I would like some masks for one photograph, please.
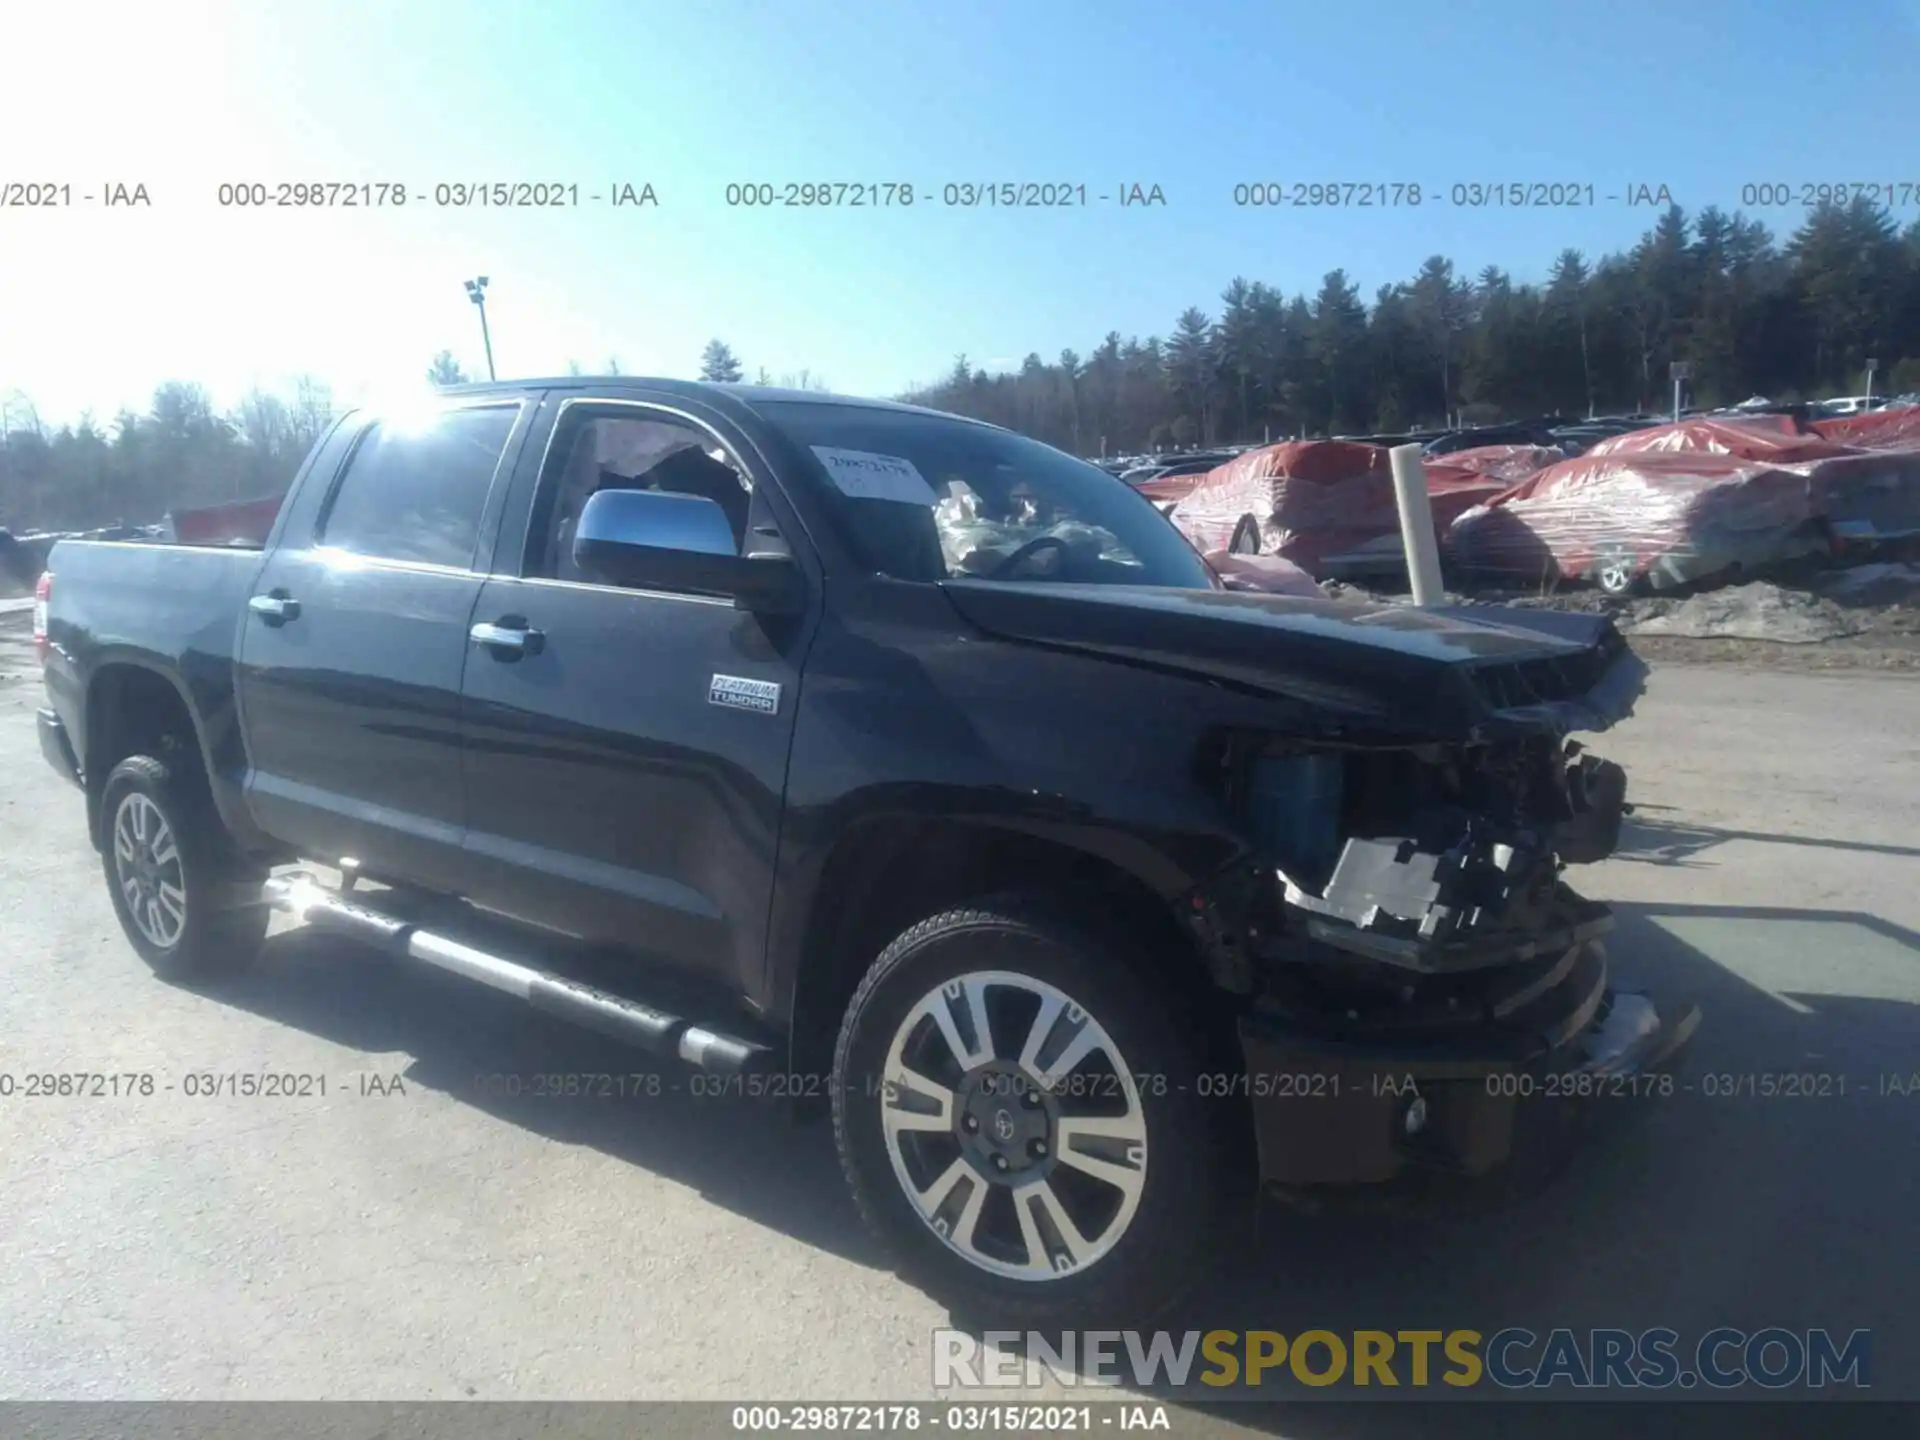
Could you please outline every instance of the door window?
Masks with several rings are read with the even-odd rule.
[[[749,529],[764,535],[772,521],[762,513],[744,469],[710,433],[690,423],[653,416],[589,414],[566,418],[552,446],[540,486],[529,537],[524,574],[528,576],[576,581],[592,581],[572,560],[574,528],[588,500],[601,489],[651,489],[700,497],[718,503],[732,529],[736,550],[744,546]]]

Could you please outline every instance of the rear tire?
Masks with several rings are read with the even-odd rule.
[[[1022,896],[1000,896],[923,920],[893,941],[876,960],[851,1001],[836,1046],[833,1093],[835,1132],[842,1165],[859,1208],[906,1276],[966,1317],[996,1318],[1031,1326],[1092,1320],[1126,1324],[1152,1319],[1204,1274],[1232,1197],[1232,1107],[1199,1094],[1208,1034],[1137,954]],[[986,1015],[984,1043],[975,1016]]]
[[[123,759],[107,777],[101,796],[102,862],[109,895],[127,939],[159,978],[178,984],[244,968],[257,954],[271,917],[256,888],[267,872],[237,856],[198,774],[180,775],[172,765],[147,755]]]

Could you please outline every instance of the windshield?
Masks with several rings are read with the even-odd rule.
[[[1111,474],[1021,435],[955,419],[859,406],[784,401],[763,403],[756,408],[818,466],[855,546],[868,564],[895,578],[924,581],[958,578],[1128,584],[1200,589],[1217,588],[1210,572],[1193,547],[1143,498]]]

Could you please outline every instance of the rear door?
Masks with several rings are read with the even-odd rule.
[[[532,494],[510,508],[530,515],[524,538],[504,530],[495,574],[482,588],[464,677],[469,849],[481,874],[476,896],[505,912],[590,939],[616,942],[729,986],[746,989],[759,980],[797,693],[812,617],[756,617],[714,596],[624,589],[596,582],[571,566],[568,540],[581,507],[596,488],[658,485],[715,499],[734,522],[737,541],[754,550],[783,550],[809,563],[758,453],[725,421],[687,403],[574,399],[560,403],[541,466],[522,466]],[[503,631],[526,641],[495,643]],[[682,462],[653,471],[670,454]]]
[[[256,583],[242,623],[238,688],[249,759],[248,805],[266,832],[316,860],[357,857],[368,872],[446,889],[461,889],[463,807],[458,694],[469,622],[482,582],[474,561],[497,518],[496,474],[504,474],[525,431],[531,396],[489,394],[413,416],[380,417],[363,426],[335,474],[309,476]]]

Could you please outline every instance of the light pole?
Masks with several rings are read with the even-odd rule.
[[[1691,374],[1691,364],[1680,362],[1670,363],[1670,374],[1673,384],[1673,421],[1677,424],[1681,417],[1683,389]]]
[[[478,308],[483,337],[490,381],[496,379],[494,364],[485,308],[485,291],[488,284],[488,277],[483,275],[474,280],[464,282],[468,297]]]
[[[1866,391],[1865,400],[1865,408],[1870,409],[1873,396],[1873,385],[1875,372],[1877,368],[1877,358],[1870,357],[1865,360],[1865,387]]]

